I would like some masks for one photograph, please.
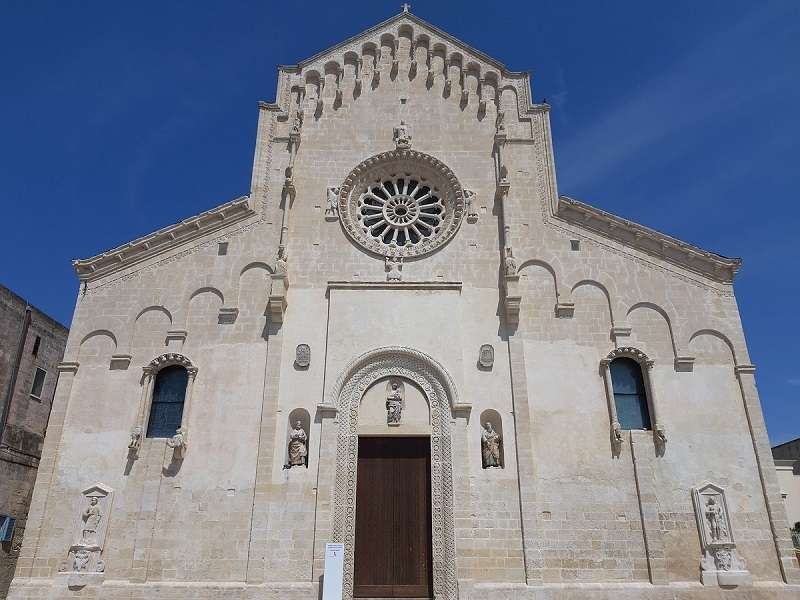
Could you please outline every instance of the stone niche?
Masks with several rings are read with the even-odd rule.
[[[358,431],[359,435],[430,435],[430,422],[428,401],[420,388],[408,379],[397,377],[387,377],[377,381],[367,390],[362,398],[359,413]],[[387,400],[392,393],[393,385],[398,384],[396,388],[402,398],[401,414],[399,420],[390,423],[387,417]]]

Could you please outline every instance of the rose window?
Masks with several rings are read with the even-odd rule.
[[[412,150],[399,150],[384,153],[365,161],[350,174],[341,188],[339,199],[341,219],[347,233],[358,243],[369,250],[387,256],[418,256],[432,251],[447,242],[457,231],[464,213],[463,191],[451,171],[437,159]]]
[[[399,248],[416,245],[435,236],[440,230],[446,211],[438,190],[423,179],[410,176],[398,176],[377,181],[359,196],[358,203],[358,215],[363,232],[373,239],[388,245],[394,244]]]

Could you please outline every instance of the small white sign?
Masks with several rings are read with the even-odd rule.
[[[342,600],[343,575],[344,544],[340,543],[327,543],[325,553],[325,562],[322,600]]]

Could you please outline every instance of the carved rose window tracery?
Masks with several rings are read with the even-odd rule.
[[[433,157],[413,150],[402,149],[383,153],[365,160],[352,171],[340,188],[339,199],[339,211],[342,224],[347,234],[357,243],[366,249],[382,256],[415,257],[430,253],[447,243],[459,228],[465,212],[464,192],[455,176],[448,167]]]

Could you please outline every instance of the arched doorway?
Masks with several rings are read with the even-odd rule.
[[[380,380],[396,377],[411,382],[425,395],[429,411],[430,435],[429,439],[432,571],[433,594],[437,598],[456,600],[457,593],[453,512],[453,483],[450,424],[452,417],[451,406],[458,404],[457,393],[451,377],[439,363],[426,354],[409,348],[393,346],[375,349],[358,357],[348,365],[334,387],[327,402],[338,409],[337,451],[333,519],[333,540],[345,544],[344,581],[343,586],[344,598],[354,598],[354,553],[356,538],[357,486],[359,455],[359,435],[358,424],[362,398],[367,390]]]

